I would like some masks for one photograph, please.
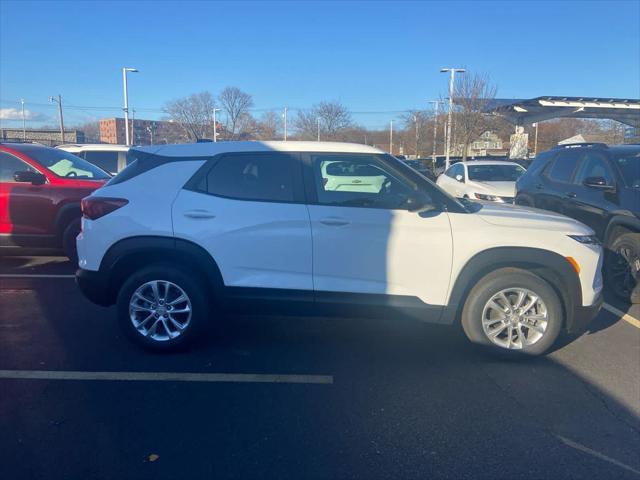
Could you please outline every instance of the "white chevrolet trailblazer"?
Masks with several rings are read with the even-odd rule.
[[[349,315],[407,315],[423,321],[461,326],[470,341],[500,350],[536,355],[550,348],[562,330],[579,333],[596,314],[602,302],[601,247],[592,230],[578,222],[559,215],[528,208],[456,200],[403,163],[375,148],[354,144],[311,142],[220,142],[131,148],[128,167],[82,202],[82,231],[77,240],[79,259],[78,284],[88,298],[101,305],[117,304],[117,317],[127,335],[144,346],[166,351],[183,345],[198,336],[207,322],[219,322],[222,312],[237,307],[292,313],[310,312]]]

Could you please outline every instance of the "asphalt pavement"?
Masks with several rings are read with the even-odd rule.
[[[306,318],[248,315],[228,317],[221,336],[211,332],[189,351],[173,354],[154,354],[139,349],[124,339],[115,322],[115,309],[95,306],[83,298],[73,281],[73,267],[60,257],[0,258],[0,479],[59,479],[342,478],[488,478],[640,478],[640,308],[610,303],[581,338],[564,338],[547,357],[514,361],[494,358],[468,344],[455,329],[388,318],[383,320]]]

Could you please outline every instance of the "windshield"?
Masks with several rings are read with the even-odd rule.
[[[110,178],[109,174],[98,167],[68,152],[59,149],[39,147],[33,147],[24,152],[27,154],[41,165],[59,177],[97,180],[101,180]]]
[[[634,153],[616,158],[614,160],[620,171],[626,186],[640,189],[640,152],[634,152]]]
[[[492,165],[470,165],[467,167],[469,180],[486,182],[505,181],[515,181],[525,172],[524,168],[518,165]]]

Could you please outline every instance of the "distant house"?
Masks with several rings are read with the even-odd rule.
[[[467,157],[501,156],[508,154],[509,150],[500,137],[495,133],[491,131],[485,131],[477,138],[469,144],[467,151]],[[465,145],[461,144],[456,147],[455,152],[456,155],[462,156]]]
[[[608,140],[607,135],[597,134],[578,134],[571,137],[565,139],[558,142],[558,145],[562,145],[580,143],[607,143]]]

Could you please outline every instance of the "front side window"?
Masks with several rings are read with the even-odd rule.
[[[5,152],[0,152],[0,182],[15,182],[14,176],[16,172],[23,171],[28,171],[37,172],[32,167],[20,159],[12,155]]]
[[[63,150],[33,145],[23,145],[19,147],[24,153],[48,170],[57,176],[61,177],[96,180],[110,179],[110,175],[96,166],[77,156]]]
[[[578,151],[571,150],[558,155],[549,169],[547,169],[547,174],[551,180],[563,183],[568,183],[571,179],[578,162],[580,154]]]
[[[417,190],[417,186],[409,179],[378,156],[370,155],[349,155],[319,154],[312,157],[317,196],[319,204],[392,209],[402,209],[406,203],[409,196]]]
[[[509,181],[516,181],[525,172],[524,168],[518,165],[510,165],[468,165],[467,168],[469,180],[474,181],[486,182]]]
[[[626,186],[631,188],[640,189],[640,152],[637,151],[630,154],[617,156],[613,158],[613,162],[617,167]]]
[[[243,200],[284,202],[294,202],[293,173],[293,159],[283,155],[259,154],[243,154],[226,156],[220,159],[211,169],[206,177],[206,191],[214,195]]]
[[[574,183],[578,184],[582,184],[587,178],[594,177],[604,178],[609,186],[613,184],[613,177],[604,157],[600,154],[596,152],[587,152],[584,156],[575,176]]]

